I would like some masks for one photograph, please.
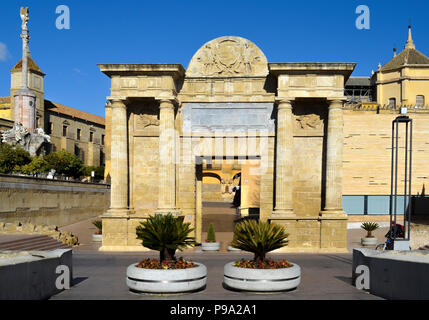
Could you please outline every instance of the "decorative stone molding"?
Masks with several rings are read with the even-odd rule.
[[[145,129],[146,127],[153,126],[158,126],[160,125],[160,121],[158,119],[156,115],[142,114],[136,114],[136,129]]]
[[[323,127],[323,122],[319,115],[315,114],[309,114],[305,115],[300,115],[295,117],[298,129],[311,130],[318,130]]]

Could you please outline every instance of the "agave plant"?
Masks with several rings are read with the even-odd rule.
[[[161,252],[160,253],[160,261],[176,261],[175,253],[177,249],[181,251],[190,246],[195,245],[195,238],[188,236],[194,229],[190,227],[190,223],[183,223],[183,217],[176,217],[169,213],[165,215],[159,214],[151,216],[145,221],[139,223],[141,224],[136,229],[137,239],[142,240],[142,245],[147,248]]]
[[[98,229],[97,235],[98,234],[102,234],[102,220],[96,220],[91,223]]]
[[[285,232],[284,227],[277,224],[272,224],[268,222],[257,222],[254,220],[249,220],[236,224],[234,231],[234,237],[231,246],[235,248],[254,253],[254,262],[259,263],[265,261],[265,257],[267,253],[276,249],[286,246],[288,242],[287,237],[289,236]]]
[[[372,232],[378,229],[379,228],[379,224],[375,222],[365,222],[361,224],[361,228],[368,232],[367,233],[367,238],[371,238],[373,237]]]

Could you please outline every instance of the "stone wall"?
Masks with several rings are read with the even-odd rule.
[[[344,145],[343,168],[343,195],[390,195],[392,122],[399,114],[396,112],[387,110],[371,111],[364,111],[344,110]],[[412,194],[422,194],[429,181],[429,170],[427,166],[429,155],[429,144],[428,140],[429,130],[427,124],[429,120],[429,112],[411,113],[408,115],[413,119]],[[404,167],[403,148],[399,150],[398,167],[398,194],[403,192]],[[404,131],[400,129],[399,133],[401,142],[400,147],[404,145]]]
[[[0,174],[0,222],[17,222],[50,225],[64,226],[100,215],[109,208],[110,202],[110,186],[106,185],[55,180],[36,178],[5,175]]]

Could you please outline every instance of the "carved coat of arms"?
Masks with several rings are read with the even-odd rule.
[[[265,76],[268,72],[266,59],[262,52],[252,43],[245,39],[238,37],[223,37],[211,41],[203,46],[195,55],[191,62],[187,72],[187,76],[235,76],[246,75]]]

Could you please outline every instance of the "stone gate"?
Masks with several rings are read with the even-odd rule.
[[[110,145],[111,207],[103,216],[103,242],[101,251],[144,250],[135,234],[136,225],[151,214],[171,212],[181,215],[194,226],[196,239],[201,242],[201,183],[200,164],[204,160],[240,161],[251,164],[250,173],[259,176],[259,188],[260,218],[284,225],[289,233],[289,246],[281,250],[290,251],[344,251],[346,247],[347,217],[342,208],[342,173],[344,84],[354,70],[354,63],[268,63],[264,53],[253,43],[243,38],[228,36],[215,39],[207,43],[196,52],[186,71],[180,64],[107,64],[99,65],[101,71],[111,78],[111,91],[106,108],[106,129]]]

